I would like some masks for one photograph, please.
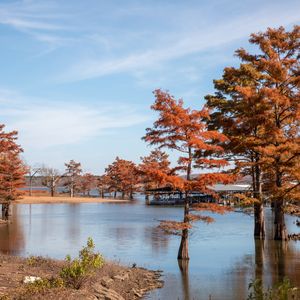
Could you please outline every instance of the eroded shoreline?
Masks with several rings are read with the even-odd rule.
[[[19,257],[4,255],[0,255],[0,299],[72,299],[85,299],[90,300],[103,299],[120,300],[139,299],[143,297],[148,291],[162,287],[163,283],[160,279],[161,275],[161,271],[152,271],[134,266],[128,267],[112,262],[105,262],[104,266],[91,275],[87,277],[80,289],[69,288],[65,287],[47,288],[35,290],[28,287],[28,284],[23,283],[25,276],[35,276],[44,279],[50,279],[57,276],[65,262],[60,260],[38,257],[23,258]]]

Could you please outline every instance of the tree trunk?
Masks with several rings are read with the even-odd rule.
[[[256,164],[255,169],[255,186],[254,195],[258,202],[254,203],[254,237],[257,239],[264,239],[265,235],[265,230],[264,213],[263,200],[262,193],[261,172],[259,164],[258,166],[259,161],[259,157],[257,154],[255,160]]]
[[[32,178],[30,175],[29,182],[29,196],[32,196]]]
[[[264,211],[263,204],[261,203],[255,203],[254,206],[254,237],[257,239],[264,239],[265,237],[265,228],[264,215]]]
[[[150,205],[150,197],[148,193],[146,194],[145,195],[145,203],[148,205]]]
[[[178,253],[177,259],[188,260],[189,260],[188,247],[188,229],[183,229],[182,232],[181,241]],[[185,223],[189,223],[188,217],[189,213],[189,202],[188,195],[186,194],[184,210],[184,221]]]
[[[52,184],[50,190],[51,194],[51,197],[54,197],[55,191],[55,187],[53,183]]]
[[[74,196],[74,178],[72,175],[71,179],[70,190],[70,197],[73,198]]]
[[[177,259],[185,260],[189,260],[188,247],[188,229],[184,229],[182,232],[182,236]]]
[[[275,214],[274,225],[274,240],[284,240],[284,241],[288,239],[287,229],[286,229],[284,213],[284,199],[280,198],[276,198],[275,200],[274,207]],[[276,186],[279,190],[282,186],[282,177],[279,170],[277,168],[276,173]]]
[[[188,229],[183,229],[182,232],[181,241],[178,253],[177,259],[188,260],[189,260],[188,247]],[[183,222],[185,223],[189,223],[189,198],[188,191],[185,192],[184,211],[184,218]],[[191,180],[192,159],[192,155],[191,148],[189,148],[189,162],[187,168],[187,172],[186,177],[187,181]]]
[[[6,204],[2,204],[2,219],[4,220],[8,220],[8,218],[11,214],[11,210],[10,212],[11,206],[10,208],[10,203],[4,203]]]
[[[278,200],[274,203],[275,216],[274,225],[274,240],[284,240],[284,241],[288,239],[287,229],[286,228],[284,214],[284,203],[282,199]]]

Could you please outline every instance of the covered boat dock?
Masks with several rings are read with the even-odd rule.
[[[250,191],[251,187],[249,184],[231,184],[227,185],[221,184],[217,184],[211,187],[211,189],[215,193],[219,195],[218,201],[211,195],[196,191],[189,192],[188,197],[191,204],[196,203],[211,203],[216,202],[225,204],[230,205],[230,204],[234,197],[234,194],[239,194],[245,193]],[[186,195],[183,191],[176,190],[168,186],[156,188],[146,190],[146,204],[151,205],[181,205],[184,203]]]

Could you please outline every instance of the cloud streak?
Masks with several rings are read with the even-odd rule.
[[[147,121],[147,117],[126,106],[116,106],[106,105],[99,107],[89,105],[66,103],[62,102],[58,103],[49,103],[49,101],[29,101],[21,98],[9,101],[9,93],[0,93],[0,103],[7,104],[6,108],[4,104],[0,114],[2,120],[9,118],[8,126],[9,130],[16,129],[19,131],[19,140],[26,152],[46,149],[64,145],[74,145],[86,142],[103,135],[112,134],[113,130],[134,126]]]
[[[159,41],[154,39],[151,41],[154,46],[147,47],[144,51],[135,52],[131,51],[126,55],[117,55],[113,58],[87,59],[73,65],[60,76],[58,80],[63,82],[66,81],[78,81],[117,73],[130,72],[134,72],[147,69],[153,69],[163,64],[183,57],[212,49],[217,49],[227,44],[242,38],[248,37],[251,32],[255,32],[263,30],[267,27],[273,27],[292,24],[300,21],[299,11],[292,6],[286,6],[286,10],[283,11],[281,7],[274,5],[266,7],[249,15],[238,15],[231,19],[223,23],[218,23],[212,28],[208,29],[212,25],[209,23],[204,23],[201,27],[196,30],[187,30],[176,32],[176,34],[168,34],[160,36]],[[161,43],[162,39],[166,43]],[[300,9],[300,5],[296,6]]]

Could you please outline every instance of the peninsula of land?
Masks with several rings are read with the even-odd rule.
[[[80,197],[58,196],[53,196],[55,197],[47,196],[23,196],[23,197],[19,199],[14,201],[14,203],[21,204],[39,204],[70,203],[125,203],[131,201],[129,200],[120,199],[114,198],[110,198],[88,197]]]

